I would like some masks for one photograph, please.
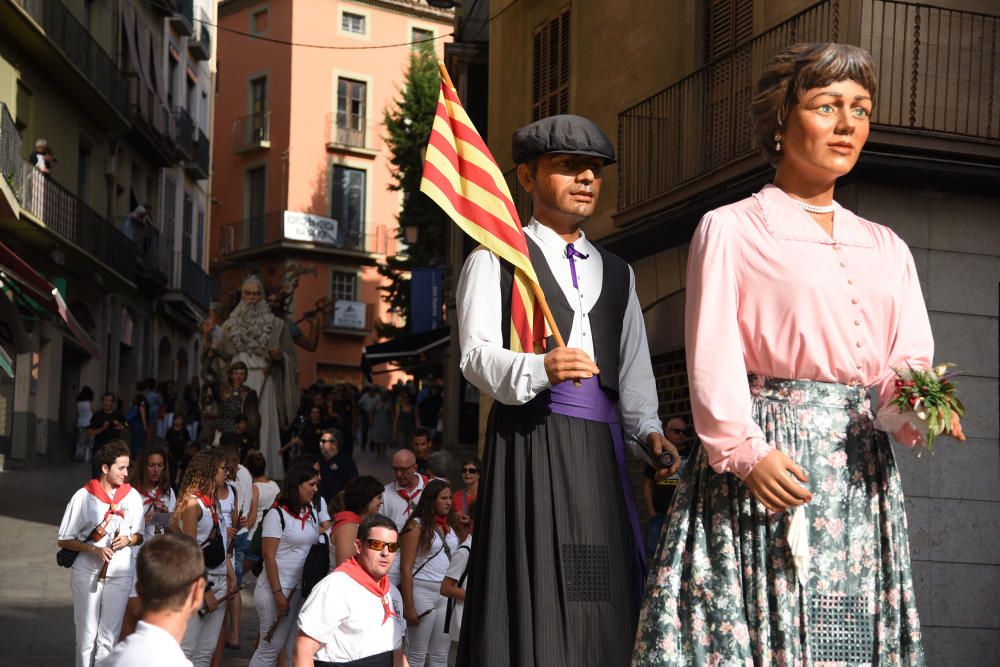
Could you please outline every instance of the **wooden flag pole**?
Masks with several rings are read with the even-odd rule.
[[[457,90],[452,81],[445,65],[443,62],[439,62],[439,70],[444,81],[448,86],[451,90],[457,93]]]

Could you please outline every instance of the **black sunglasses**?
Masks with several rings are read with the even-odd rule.
[[[376,551],[381,551],[386,548],[391,553],[395,553],[399,548],[399,542],[387,542],[375,539],[365,539],[364,541],[368,546],[370,548]]]
[[[336,439],[332,438],[321,438],[320,442],[325,443],[337,443]]]
[[[683,434],[686,432],[686,429],[680,429],[672,428],[667,430],[669,432]]]
[[[464,467],[466,468],[462,468],[462,473],[465,474],[476,474],[479,472],[478,468],[472,467]]]

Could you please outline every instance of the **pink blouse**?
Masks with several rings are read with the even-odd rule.
[[[893,393],[894,367],[930,367],[933,355],[933,338],[913,259],[906,244],[889,228],[867,221],[836,205],[832,238],[780,188],[769,185],[753,196],[705,214],[694,234],[689,251],[685,332],[694,424],[714,470],[745,478],[757,463],[773,449],[752,417],[747,373],[773,377],[876,386],[881,409]]]

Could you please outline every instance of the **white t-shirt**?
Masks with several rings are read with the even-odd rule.
[[[269,481],[265,483],[259,482],[254,482],[254,486],[258,488],[258,505],[256,517],[254,518],[253,523],[249,526],[250,530],[255,530],[257,524],[261,519],[264,512],[272,506],[277,496],[280,492],[280,488],[276,482]]]
[[[198,521],[196,532],[196,540],[200,548],[208,538],[213,526],[213,521],[211,508],[206,507],[199,497],[196,501],[200,510],[200,517]],[[226,574],[226,560],[224,559],[219,565],[214,568],[208,569],[209,574]],[[219,518],[223,549],[227,549],[228,545],[227,535],[221,515]]]
[[[239,507],[237,509],[242,516],[249,519],[248,514],[250,505],[252,501],[252,494],[253,482],[252,477],[248,470],[241,463],[238,468],[235,484],[237,490]],[[247,527],[240,529],[239,534],[249,532]]]
[[[185,656],[175,638],[167,631],[159,627],[140,620],[135,631],[123,641],[117,644],[109,655],[97,663],[97,667],[192,667],[192,663]]]
[[[401,646],[406,627],[401,596],[397,588],[390,585],[389,592],[394,616],[386,620],[382,600],[343,572],[333,572],[318,583],[302,607],[298,620],[299,629],[322,645],[314,657],[316,661],[347,662],[395,650]]]
[[[441,583],[446,575],[452,555],[456,552],[459,545],[456,533],[452,530],[445,535],[444,542],[436,530],[428,552],[417,552],[414,564],[414,579],[418,580]],[[411,530],[420,530],[420,519],[414,519],[415,528]]]
[[[318,542],[319,534],[315,511],[310,511],[303,526],[302,520],[289,514],[283,506],[269,511],[263,520],[261,536],[265,538],[275,538],[279,539],[275,557],[281,587],[287,596],[292,589],[300,587],[305,560],[312,545]],[[258,581],[258,586],[271,587],[270,580],[263,572]],[[281,525],[281,518],[284,518],[284,530]],[[282,515],[279,519],[279,511]]]
[[[77,401],[77,428],[85,428],[89,427],[93,414],[93,407],[90,401]]]
[[[453,554],[452,558],[445,576],[459,583],[467,569],[472,542],[471,533]],[[449,602],[452,606],[452,614],[450,619],[449,634],[452,641],[459,641],[460,630],[464,606],[464,602],[448,598]],[[467,589],[467,579],[459,585],[463,591]]]
[[[399,495],[397,483],[393,482],[386,485],[384,491],[382,513],[390,518],[396,523],[398,530],[401,530],[410,516],[411,508],[415,508],[419,501],[425,482],[424,477],[418,474],[418,483],[413,491],[409,502]]]
[[[228,494],[225,499],[218,498],[219,510],[220,527],[225,536],[224,541],[228,550],[228,529],[234,525],[234,509],[238,494],[238,490],[234,493],[235,485],[231,482],[227,482],[226,486]]]
[[[99,500],[85,488],[81,488],[72,497],[65,510],[58,532],[58,540],[76,539],[82,541],[87,541],[89,535],[103,519],[110,505]],[[106,535],[95,544],[100,547],[110,547],[117,530],[121,536],[129,536],[138,533],[144,533],[144,516],[142,498],[135,489],[131,489],[119,505],[124,517],[114,514],[108,517],[105,527]],[[107,572],[108,577],[132,575],[133,558],[138,549],[127,546],[114,553]],[[103,566],[103,560],[97,553],[81,552],[73,564],[73,570],[99,573]]]

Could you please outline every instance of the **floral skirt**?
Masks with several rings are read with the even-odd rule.
[[[924,665],[924,655],[912,581],[903,494],[887,435],[875,429],[866,388],[829,383],[750,376],[752,411],[767,440],[802,466],[814,499],[804,507],[808,530],[809,566],[804,571],[805,586],[799,583],[787,539],[791,512],[772,513],[753,498],[748,488],[734,475],[714,472],[703,450],[696,451],[679,485],[649,573],[632,663],[634,667],[707,665],[788,666]]]

